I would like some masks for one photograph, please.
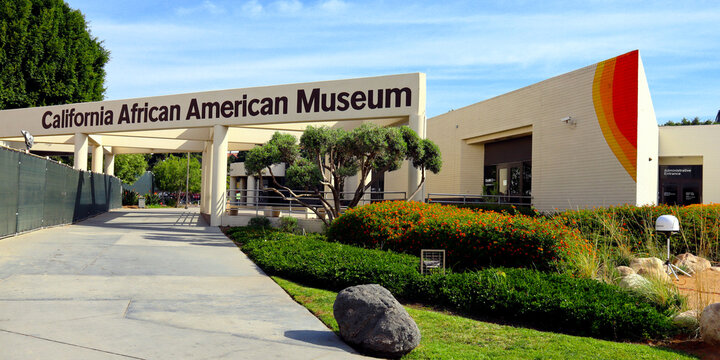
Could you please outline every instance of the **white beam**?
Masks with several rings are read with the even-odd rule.
[[[92,154],[91,163],[92,167],[91,168],[92,172],[98,173],[102,173],[103,163],[103,158],[104,158],[102,146],[98,145],[92,147]]]
[[[104,173],[108,175],[113,175],[114,177],[114,165],[115,157],[113,153],[107,153],[105,154],[104,155]]]
[[[199,141],[176,139],[169,138],[167,139],[154,138],[132,137],[109,135],[102,135],[102,144],[106,146],[115,146],[129,148],[164,149],[173,150],[172,152],[201,152],[205,142]]]
[[[207,141],[202,153],[201,172],[201,197],[200,199],[201,213],[209,214],[209,209],[208,204],[211,193],[208,189],[209,173],[211,166],[211,143]]]
[[[194,128],[190,129],[178,129],[156,130],[134,131],[125,131],[104,133],[104,135],[108,135],[128,137],[158,138],[163,139],[170,139],[195,140],[208,141],[212,140],[210,128]]]
[[[52,135],[68,135],[77,133],[98,134],[144,130],[156,130],[206,128],[217,125],[224,126],[238,126],[295,123],[311,123],[407,117],[425,110],[425,74],[415,73],[364,78],[247,88],[119,100],[115,100],[7,110],[0,111],[0,138],[17,137],[22,128],[35,136]],[[321,105],[321,96],[335,96],[338,100],[335,107],[327,108]],[[342,99],[347,100],[353,106],[341,105]],[[383,106],[370,106],[383,99]],[[384,97],[380,98],[380,91],[384,91]]]
[[[426,139],[426,120],[425,111],[426,105],[425,88],[426,84],[425,79],[425,75],[421,73],[421,78],[419,82],[418,113],[410,115],[408,122],[410,128],[417,133],[418,137],[422,139]],[[422,177],[421,170],[416,168],[409,162],[408,171],[408,191],[407,195],[409,198],[421,183]],[[425,191],[423,183],[423,188],[412,198],[409,200],[420,201],[424,201]]]
[[[88,135],[81,133],[76,133],[74,136],[74,169],[87,171],[88,147]]]
[[[213,150],[212,179],[212,192],[210,218],[211,218],[210,226],[220,226],[222,217],[225,211],[226,199],[227,156],[228,148],[228,127],[220,125],[215,125],[213,130],[213,142],[212,146]]]
[[[75,147],[72,143],[70,144],[55,144],[39,143],[35,143],[32,148],[32,151],[38,151],[59,152],[72,153],[75,151]],[[7,146],[17,149],[25,150],[25,145],[24,140],[21,142],[6,142]]]
[[[74,135],[52,135],[48,136],[34,136],[34,143],[45,143],[66,144],[73,144],[74,140]],[[1,140],[8,141],[24,142],[24,137],[6,137]]]

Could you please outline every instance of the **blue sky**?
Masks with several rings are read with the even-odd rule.
[[[93,35],[99,38],[112,55],[107,67],[106,99],[119,99],[200,91],[416,72],[427,73],[428,102],[427,112],[430,117],[492,97],[637,49],[643,61],[658,122],[696,117],[714,119],[720,105],[720,2],[712,1],[521,1],[364,1],[332,0],[224,1],[218,0],[178,1],[126,0],[122,1],[66,0],[70,6],[84,12]]]

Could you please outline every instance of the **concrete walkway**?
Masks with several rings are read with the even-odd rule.
[[[101,215],[74,225],[46,229],[0,240],[0,359],[327,359],[360,358],[334,334],[265,275],[216,228],[208,227],[198,216],[197,210],[131,210],[125,209]]]

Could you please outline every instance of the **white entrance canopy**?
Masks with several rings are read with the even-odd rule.
[[[421,137],[425,138],[426,76],[420,73],[225,90],[110,101],[93,102],[0,111],[0,141],[10,146],[21,148],[25,145],[20,130],[26,130],[35,137],[34,151],[74,152],[75,169],[86,170],[88,153],[92,152],[92,171],[113,174],[114,154],[180,152],[203,152],[202,170],[201,211],[210,215],[211,226],[219,225],[226,203],[227,152],[231,150],[247,150],[268,140],[276,130],[300,134],[308,125],[351,126],[360,122],[374,122],[383,126],[407,124]],[[407,192],[411,194],[420,182],[419,170],[410,167]]]

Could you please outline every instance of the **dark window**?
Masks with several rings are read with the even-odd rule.
[[[672,205],[686,205],[702,203],[702,165],[661,165],[659,168],[659,186],[660,190],[659,199],[660,203]]]
[[[484,193],[491,195],[497,193],[497,185],[496,187],[497,181],[496,177],[497,175],[497,168],[496,164],[491,166],[484,166]]]

